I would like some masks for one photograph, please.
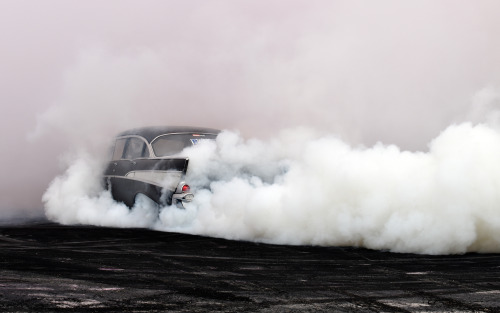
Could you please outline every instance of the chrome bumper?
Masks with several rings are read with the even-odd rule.
[[[184,202],[190,202],[193,200],[194,196],[192,193],[182,193],[180,194],[174,193],[172,197],[173,203],[175,200],[175,202],[179,201]]]

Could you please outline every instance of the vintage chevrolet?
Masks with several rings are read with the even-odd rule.
[[[189,159],[181,154],[185,148],[195,145],[203,140],[214,140],[220,131],[216,129],[196,127],[178,126],[169,126],[167,127],[147,127],[134,129],[122,132],[116,136],[111,154],[111,159],[104,173],[104,184],[106,189],[110,190],[113,197],[117,202],[122,202],[129,207],[133,206],[137,199],[145,196],[161,206],[174,204],[183,208],[182,203],[191,201],[194,196],[190,191],[189,185],[184,182],[189,163]]]

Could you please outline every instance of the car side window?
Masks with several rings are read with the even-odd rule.
[[[131,137],[133,138],[128,138],[123,155],[123,159],[133,159],[150,156],[149,155],[146,144],[142,139]]]
[[[122,158],[125,145],[125,144],[127,140],[125,137],[124,139],[120,139],[116,140],[115,145],[114,151],[113,153],[112,160],[118,160]]]

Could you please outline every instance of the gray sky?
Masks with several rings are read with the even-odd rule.
[[[60,170],[60,156],[71,147],[99,148],[114,133],[124,128],[146,125],[176,124],[197,125],[240,130],[246,137],[268,137],[283,128],[301,126],[312,127],[322,132],[337,134],[350,143],[371,145],[378,141],[412,150],[426,150],[426,144],[450,123],[462,121],[468,113],[474,97],[486,88],[497,88],[500,83],[500,1],[295,1],[141,1],[107,0],[41,1],[1,0],[0,5],[0,103],[3,109],[1,124],[3,153],[0,158],[6,169],[0,183],[0,218],[26,214],[42,214],[40,197],[50,181]]]

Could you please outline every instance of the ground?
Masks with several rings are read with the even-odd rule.
[[[86,312],[118,311],[123,312],[360,312],[500,312],[500,254],[473,254],[441,256],[402,254],[347,247],[282,246],[209,238],[205,237],[140,229],[123,229],[81,226],[67,226],[46,223],[38,224],[0,227],[0,312],[55,312],[59,311]]]

